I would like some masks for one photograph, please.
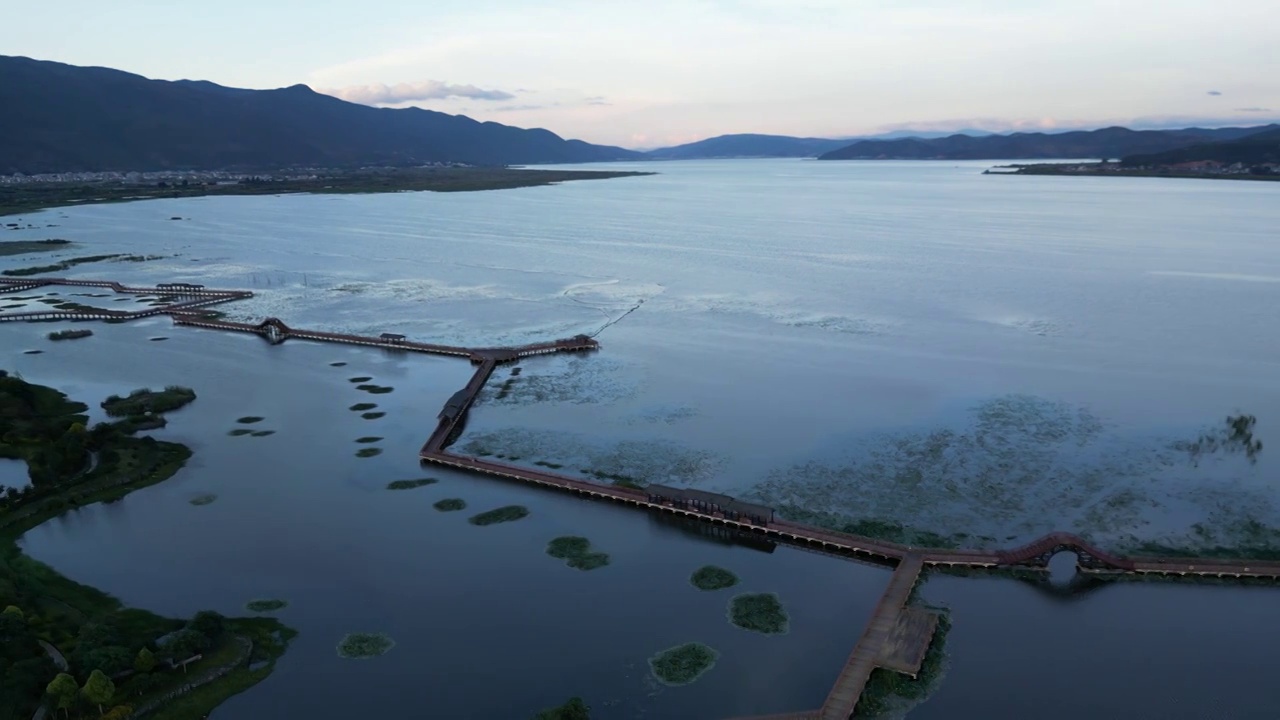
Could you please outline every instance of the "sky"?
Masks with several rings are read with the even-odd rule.
[[[414,106],[525,127],[544,127],[563,136],[634,148],[663,147],[727,133],[752,132],[821,137],[850,137],[905,129],[1062,130],[1120,124],[1135,127],[1262,124],[1280,118],[1280,0],[468,0],[366,0],[336,3],[319,0],[222,0],[200,3],[148,0],[47,0],[22,5],[21,23],[0,21],[9,29],[0,53],[115,68],[161,79],[204,79],[235,87],[268,88],[302,84],[350,101],[389,107]]]

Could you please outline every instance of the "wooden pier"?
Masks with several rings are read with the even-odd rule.
[[[1139,574],[1155,576],[1280,579],[1280,562],[1236,559],[1121,556],[1103,550],[1071,533],[1052,533],[1026,545],[1006,550],[957,549],[916,547],[775,519],[772,510],[719,495],[705,502],[671,502],[670,495],[599,483],[552,472],[451,453],[447,448],[458,435],[472,405],[498,365],[537,355],[598,350],[597,341],[584,335],[549,342],[511,347],[471,348],[413,341],[394,333],[365,336],[293,328],[274,317],[255,324],[216,320],[204,309],[212,305],[254,297],[249,291],[209,290],[197,285],[170,283],[151,288],[129,287],[112,282],[30,277],[22,280],[0,279],[0,293],[27,291],[53,286],[97,287],[134,295],[177,296],[178,302],[133,312],[98,309],[79,311],[0,312],[0,322],[59,320],[95,320],[124,321],[167,314],[180,326],[256,334],[274,344],[293,339],[467,358],[477,367],[467,385],[448,399],[419,454],[422,462],[483,474],[720,526],[724,531],[848,559],[896,567],[887,588],[821,709],[761,717],[756,720],[848,720],[873,670],[878,667],[914,676],[918,672],[938,620],[936,614],[904,605],[921,572],[928,567],[1047,569],[1049,559],[1059,552],[1074,552],[1080,572],[1104,574]]]

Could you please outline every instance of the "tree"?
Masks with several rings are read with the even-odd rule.
[[[100,670],[95,669],[90,675],[80,693],[87,702],[98,706],[100,715],[102,715],[102,705],[110,701],[115,692],[114,682]]]
[[[134,710],[132,706],[126,705],[122,705],[114,707],[103,716],[103,720],[126,720],[132,716]]]
[[[21,609],[12,605],[8,605],[3,611],[3,615],[15,617],[20,620],[26,620]]]
[[[46,692],[55,702],[56,708],[64,711],[64,717],[74,704],[79,691],[79,686],[71,675],[64,673],[60,673],[46,686]]]
[[[217,613],[212,611],[201,611],[196,614],[189,623],[189,627],[212,641],[217,639],[222,633],[224,625],[224,617]]]
[[[133,664],[135,671],[141,674],[149,673],[156,667],[156,660],[154,655],[149,649],[145,648],[140,649],[135,659]]]

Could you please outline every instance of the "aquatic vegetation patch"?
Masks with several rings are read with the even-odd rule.
[[[52,273],[68,270],[78,265],[102,261],[122,257],[122,254],[108,254],[104,255],[87,256],[68,259],[55,264],[11,269],[0,271],[0,275],[18,277]]]
[[[590,542],[587,538],[578,536],[562,536],[554,539],[547,544],[546,553],[553,557],[565,560],[568,566],[577,569],[586,571],[603,567],[609,564],[609,556],[605,553],[592,551]]]
[[[265,418],[258,416],[245,416],[237,419],[236,422],[240,424],[253,424],[258,423],[264,420]]]
[[[329,365],[333,367],[343,367],[347,365],[347,363],[342,361],[329,362]]]
[[[382,454],[382,449],[374,447],[365,447],[367,448],[362,448],[355,453],[356,457],[361,458],[369,458]]]
[[[749,631],[770,635],[785,634],[789,628],[789,620],[777,595],[773,593],[754,593],[735,596],[730,602],[729,611],[729,619],[732,624]]]
[[[692,683],[712,668],[719,656],[719,652],[704,644],[696,642],[690,642],[664,650],[648,660],[652,674],[662,683],[669,686],[680,686]]]
[[[1256,416],[1243,414],[1226,417],[1225,427],[1218,427],[1201,435],[1197,440],[1189,442],[1181,441],[1173,444],[1174,449],[1186,452],[1194,463],[1198,463],[1202,455],[1207,455],[1221,451],[1227,453],[1244,453],[1250,462],[1256,463],[1257,457],[1262,450],[1262,442],[1253,438],[1253,430],[1256,423]]]
[[[1193,536],[1179,537],[1169,529],[1188,526],[1197,515],[1219,529],[1227,507],[1246,507],[1263,493],[1245,446],[1256,442],[1248,416],[1237,415],[1190,442],[1105,423],[1086,408],[1032,396],[1007,394],[983,402],[952,423],[921,431],[864,434],[844,442],[843,458],[803,463],[769,472],[766,480],[741,497],[772,506],[789,519],[916,545],[1009,546],[1067,527],[1104,547],[1150,540],[1179,545],[1196,540]],[[1256,508],[1259,521],[1280,525],[1280,510],[1272,489],[1267,491],[1265,504]]]
[[[385,487],[389,490],[406,490],[425,486],[437,483],[439,479],[433,478],[421,478],[417,479],[412,479],[392,481]]]
[[[691,584],[703,591],[713,591],[733,587],[739,583],[739,578],[729,570],[713,565],[707,565],[700,568],[693,573],[690,579]]]
[[[545,467],[551,469],[560,469],[564,467],[562,464],[545,461],[536,461],[534,465]]]
[[[366,376],[360,376],[354,377],[348,379],[349,382],[354,383],[366,383],[373,378],[372,377]]]
[[[373,436],[366,436],[355,439],[355,442],[361,444],[368,444],[377,442],[383,440],[383,437]]]
[[[41,354],[45,351],[41,350],[26,350],[23,354],[32,355]]]
[[[369,420],[378,419],[383,417],[387,414],[384,412],[365,412],[360,416],[364,419]]]
[[[210,504],[217,500],[217,495],[210,493],[205,493],[197,496],[189,500],[189,504],[196,506],[201,506]]]
[[[48,333],[47,338],[52,341],[56,341],[85,338],[93,335],[93,331],[88,329],[71,329],[67,330],[57,331]]]
[[[395,388],[388,386],[382,386],[370,384],[357,385],[357,389],[362,390],[371,394],[384,394],[391,393]]]
[[[459,511],[465,509],[466,505],[465,501],[459,498],[446,498],[433,503],[433,507],[437,510],[443,512],[450,512]]]
[[[231,430],[226,433],[230,436],[235,437],[251,435],[254,431],[250,429],[246,428],[236,428]]]
[[[472,525],[483,526],[520,520],[530,514],[526,507],[517,505],[509,505],[480,513],[468,519]]]
[[[101,406],[108,416],[115,417],[141,416],[150,413],[164,413],[183,407],[196,399],[196,393],[189,388],[174,385],[165,387],[162,391],[154,391],[144,388],[135,390],[126,397],[112,395],[102,402]]]
[[[548,403],[596,404],[617,402],[632,396],[637,392],[638,383],[630,373],[630,368],[614,359],[603,357],[586,358],[573,355],[557,357],[540,364],[537,373],[519,375],[518,382],[510,378],[481,391],[479,402],[509,405],[530,405]]]
[[[288,606],[288,601],[277,599],[255,599],[247,603],[245,607],[247,611],[261,613],[278,611]]]
[[[378,406],[374,403],[358,403],[349,407],[349,410],[357,412],[371,410]]]
[[[253,437],[266,437],[275,434],[276,430],[258,430],[256,431],[251,431],[250,434]]]
[[[347,659],[369,659],[383,655],[393,648],[395,643],[388,635],[380,633],[353,633],[345,636],[337,646],[337,651],[340,656]]]
[[[161,335],[156,337],[147,338],[153,342],[165,341],[169,338]]]

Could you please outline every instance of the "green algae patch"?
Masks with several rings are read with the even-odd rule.
[[[361,444],[368,444],[377,442],[383,439],[382,437],[374,436],[366,436],[355,439],[355,442]]]
[[[365,412],[360,416],[364,419],[369,420],[378,419],[383,417],[387,414],[384,412]]]
[[[510,505],[481,513],[469,518],[469,522],[474,525],[483,526],[519,520],[529,515],[529,510],[525,506]]]
[[[702,591],[714,591],[735,586],[739,583],[739,578],[732,572],[718,566],[708,565],[700,568],[692,574],[689,582]]]
[[[466,505],[465,501],[459,498],[449,498],[436,501],[432,506],[437,510],[443,512],[448,512],[459,511],[465,509]]]
[[[730,601],[729,619],[732,624],[746,630],[768,635],[785,634],[789,628],[789,619],[783,608],[777,595],[773,593],[740,594]]]
[[[396,644],[387,634],[377,633],[353,633],[345,636],[337,646],[338,655],[346,659],[369,659],[383,655],[389,651]]]
[[[362,448],[355,453],[356,457],[363,458],[367,458],[376,456],[382,454],[382,449],[374,447],[365,447],[367,448]]]
[[[712,668],[719,656],[719,652],[702,643],[691,642],[664,650],[648,660],[653,675],[659,682],[669,686],[679,686],[691,684]]]
[[[371,394],[384,394],[392,392],[395,388],[388,386],[383,386],[368,384],[363,385],[358,385],[357,389],[362,390]]]
[[[236,422],[240,424],[254,424],[262,421],[264,418],[260,416],[245,416],[237,419]]]
[[[360,376],[358,377],[353,377],[348,379],[348,382],[355,383],[365,383],[372,379],[372,377],[366,376]]]
[[[590,542],[587,538],[578,536],[562,536],[554,539],[547,544],[546,553],[553,557],[565,560],[569,567],[585,571],[596,569],[609,564],[609,556],[605,553],[592,551]]]
[[[250,432],[251,437],[266,437],[275,434],[276,431],[272,430],[259,430]]]
[[[189,500],[189,504],[196,506],[202,506],[210,504],[217,500],[217,495],[213,494],[201,494]]]
[[[247,611],[261,613],[272,612],[280,610],[288,606],[288,602],[280,599],[256,599],[247,603],[245,607]]]
[[[404,490],[417,488],[437,483],[439,481],[435,478],[422,478],[418,479],[399,480],[390,482],[385,488],[389,490]]]
[[[350,406],[349,410],[357,412],[371,410],[378,406],[374,403],[358,403]]]

